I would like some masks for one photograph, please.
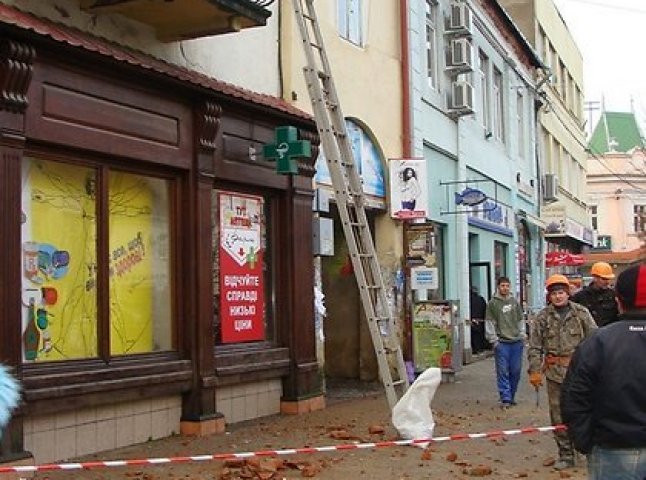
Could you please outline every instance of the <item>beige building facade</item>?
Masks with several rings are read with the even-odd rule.
[[[639,237],[644,233],[646,208],[646,153],[638,148],[628,152],[611,152],[593,156],[588,159],[587,200],[591,209],[592,225],[597,234],[596,248],[599,252],[610,251],[618,253],[635,251],[643,245],[643,240]]]
[[[542,173],[542,198],[541,217],[546,224],[545,237],[548,243],[547,251],[562,250],[578,253],[592,245],[592,235],[585,197],[587,161],[583,108],[584,92],[583,63],[582,56],[564,20],[551,0],[501,0],[501,4],[506,8],[551,73],[548,77],[540,78],[538,82],[544,103],[538,114],[538,141],[540,152],[539,166]]]
[[[368,205],[367,212],[387,288],[394,290],[402,253],[402,228],[388,216],[388,159],[402,157],[402,109],[403,101],[400,30],[400,3],[394,0],[372,1],[349,1],[315,2],[319,23],[342,111],[346,120],[356,162],[363,180]],[[323,156],[319,156],[315,178],[319,195],[325,198],[320,217],[334,220],[334,251],[332,255],[323,255],[315,259],[317,271],[321,274],[319,287],[325,296],[326,316],[318,320],[320,361],[327,377],[377,380],[378,374],[374,351],[362,310],[354,276],[349,268],[348,252],[333,198],[333,191]],[[292,0],[281,0],[280,30],[282,94],[285,100],[308,112],[312,109],[303,73],[306,60],[292,6]],[[394,294],[391,307],[396,316],[401,316]]]

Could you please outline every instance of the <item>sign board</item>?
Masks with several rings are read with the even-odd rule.
[[[265,340],[264,317],[265,303],[264,299],[263,252],[261,241],[261,226],[263,211],[263,197],[227,192],[219,192],[218,197],[220,220],[219,254],[220,266],[220,310],[222,343]]]
[[[612,237],[609,235],[598,235],[596,241],[594,249],[597,250],[612,250]]]
[[[544,237],[561,237],[568,236],[587,244],[593,245],[593,230],[567,217],[565,206],[550,206],[541,208],[541,218],[546,224]]]
[[[389,162],[390,184],[391,200],[390,198],[391,214],[392,218],[404,220],[409,219],[427,218],[428,194],[428,186],[426,168],[426,161],[423,159],[391,159]]]
[[[502,234],[508,236],[513,236],[514,233],[512,229],[514,218],[512,209],[508,206],[492,199],[486,199],[484,202],[467,210],[468,220],[468,224],[490,231]]]
[[[346,128],[350,141],[353,158],[362,182],[363,192],[369,196],[384,198],[386,196],[385,185],[383,159],[380,150],[363,128],[351,120],[345,120]],[[318,185],[332,185],[331,175],[327,163],[324,150],[321,148],[317,159],[315,180]]]
[[[442,303],[422,302],[413,305],[413,321],[412,330],[414,366],[417,373],[431,367],[439,367],[445,369],[451,368],[453,364],[453,323],[452,308],[450,304]]]
[[[552,251],[546,253],[545,258],[545,263],[546,267],[569,266],[579,266],[585,264],[585,260],[584,255],[580,254],[575,254],[565,251]]]
[[[414,290],[435,290],[439,288],[438,273],[438,267],[433,267],[418,266],[411,268],[411,288]]]

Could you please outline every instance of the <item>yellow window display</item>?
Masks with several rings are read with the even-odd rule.
[[[24,159],[22,178],[22,255],[23,259],[22,292],[23,313],[22,318],[22,347],[24,361],[47,361],[97,357],[96,240],[95,173],[93,169],[34,159]]]
[[[98,299],[101,295],[109,295],[110,355],[121,355],[169,350],[173,347],[172,328],[171,255],[169,213],[170,181],[162,179],[114,171],[108,172],[108,219],[97,218],[97,198],[101,198],[95,169],[57,162],[28,158],[23,162],[22,209],[22,304],[22,345],[24,361],[51,361],[99,357],[99,322],[106,321],[97,311]],[[97,264],[97,258],[107,258],[109,277],[109,288],[107,292],[97,289],[97,272],[106,265]],[[97,225],[107,221],[107,255],[97,255]]]
[[[170,349],[172,344],[171,333],[171,308],[168,195],[168,184],[165,180],[118,172],[111,172],[109,184],[109,266],[110,288],[110,336],[111,354],[117,355],[149,352]]]

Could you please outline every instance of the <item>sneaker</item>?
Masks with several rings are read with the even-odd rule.
[[[563,470],[574,467],[574,459],[570,458],[562,458],[553,465],[553,468],[557,470]]]
[[[507,410],[507,409],[511,408],[512,404],[513,403],[507,402],[501,402],[500,404],[500,408],[503,410]]]
[[[512,406],[517,406],[517,402],[514,400],[512,400],[510,404]]]

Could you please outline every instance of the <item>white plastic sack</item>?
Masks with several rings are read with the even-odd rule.
[[[10,420],[12,412],[18,405],[20,397],[20,388],[17,382],[9,372],[6,366],[0,364],[0,437],[1,435],[1,431]]]
[[[393,408],[392,417],[393,424],[402,438],[411,440],[413,439],[432,438],[435,424],[431,408],[431,403],[441,380],[441,369],[434,367],[425,370],[414,382]],[[419,447],[426,448],[430,442],[413,444]]]

